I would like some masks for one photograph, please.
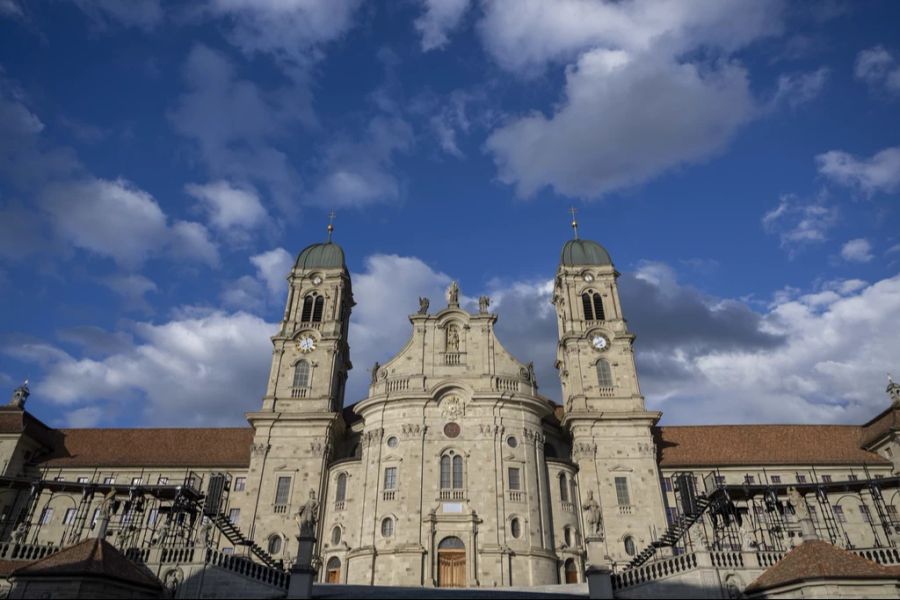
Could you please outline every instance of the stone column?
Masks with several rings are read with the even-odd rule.
[[[589,597],[591,600],[600,599],[610,599],[614,598],[611,578],[611,570],[607,567],[590,566],[586,569],[585,574],[588,584]]]
[[[290,599],[308,599],[312,598],[312,591],[315,572],[312,567],[313,551],[317,539],[313,536],[301,534],[295,537],[298,541],[298,548],[297,557],[290,571],[290,580],[288,592],[286,597]]]

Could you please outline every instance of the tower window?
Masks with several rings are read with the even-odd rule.
[[[508,467],[509,489],[515,491],[520,490],[520,472],[519,468],[513,467]]]
[[[583,305],[584,315],[585,320],[589,321],[594,320],[594,315],[592,301],[591,297],[589,293],[583,293],[581,296]]]
[[[597,293],[593,293],[593,308],[594,316],[595,320],[605,320],[605,315],[604,311],[601,296]]]
[[[337,477],[336,490],[336,498],[335,498],[337,502],[344,502],[346,497],[347,474],[342,473]]]
[[[289,496],[291,481],[291,477],[278,477],[277,479],[275,499],[275,505],[283,506],[289,504]]]
[[[310,366],[306,360],[300,360],[295,366],[294,372],[293,387],[296,388],[305,388],[309,386]]]
[[[337,545],[340,543],[342,535],[341,529],[339,526],[335,526],[332,531],[331,537],[331,541],[333,545]]]
[[[323,313],[324,303],[324,297],[320,296],[317,296],[314,302],[314,305],[312,317],[312,322],[321,322]]]
[[[598,385],[602,388],[609,388],[613,387],[613,380],[609,363],[605,359],[601,359],[597,362],[596,369],[597,369]]]
[[[384,473],[384,490],[395,490],[397,485],[397,467],[386,467]]]
[[[313,293],[312,295],[306,296],[304,300],[301,316],[301,322],[309,322],[312,320],[313,308],[314,303],[317,296]]]
[[[568,502],[569,500],[568,488],[566,480],[565,474],[560,474],[559,478],[559,482],[560,498],[562,502]]]
[[[615,477],[615,486],[617,497],[618,506],[626,506],[631,505],[627,479],[626,477]]]
[[[280,535],[274,534],[269,537],[268,543],[268,554],[276,555],[280,553],[283,546],[283,541]]]
[[[521,527],[519,519],[514,517],[510,522],[510,528],[511,534],[513,538],[519,538],[521,535]]]
[[[463,489],[463,460],[461,456],[453,454],[448,454],[441,457],[440,464],[440,477],[441,489]]]

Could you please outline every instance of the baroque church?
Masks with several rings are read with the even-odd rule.
[[[13,598],[56,593],[62,568],[72,586],[102,549],[136,569],[130,581],[109,579],[133,597],[291,597],[301,561],[314,584],[307,593],[353,596],[363,586],[566,589],[573,596],[637,598],[685,594],[712,597],[789,597],[806,592],[896,597],[900,578],[900,505],[897,437],[900,385],[889,382],[884,411],[861,425],[659,426],[661,412],[646,409],[634,360],[635,336],[629,331],[611,255],[597,242],[581,239],[576,235],[562,246],[552,297],[558,323],[557,366],[564,402],[559,406],[540,393],[532,365],[514,357],[496,336],[489,298],[481,297],[477,313],[462,308],[456,282],[441,299],[420,298],[407,341],[388,362],[373,366],[367,397],[347,406],[344,391],[351,360],[349,325],[355,301],[342,247],[330,240],[302,249],[287,279],[287,299],[279,330],[274,332],[271,371],[258,409],[246,414],[249,427],[204,429],[55,429],[26,411],[27,385],[17,388],[9,405],[0,409],[0,576]]]

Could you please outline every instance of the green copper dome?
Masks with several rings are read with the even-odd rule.
[[[329,242],[310,245],[299,254],[294,267],[302,270],[317,269],[345,268],[344,254],[342,248],[337,244]]]
[[[561,264],[565,266],[612,266],[612,261],[606,249],[598,243],[589,240],[575,239],[567,242],[564,246],[561,255]]]

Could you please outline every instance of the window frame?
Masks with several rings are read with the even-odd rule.
[[[628,478],[623,476],[616,476],[614,479],[614,484],[616,492],[618,506],[631,506],[630,497],[630,488]],[[624,498],[625,502],[622,501]]]

